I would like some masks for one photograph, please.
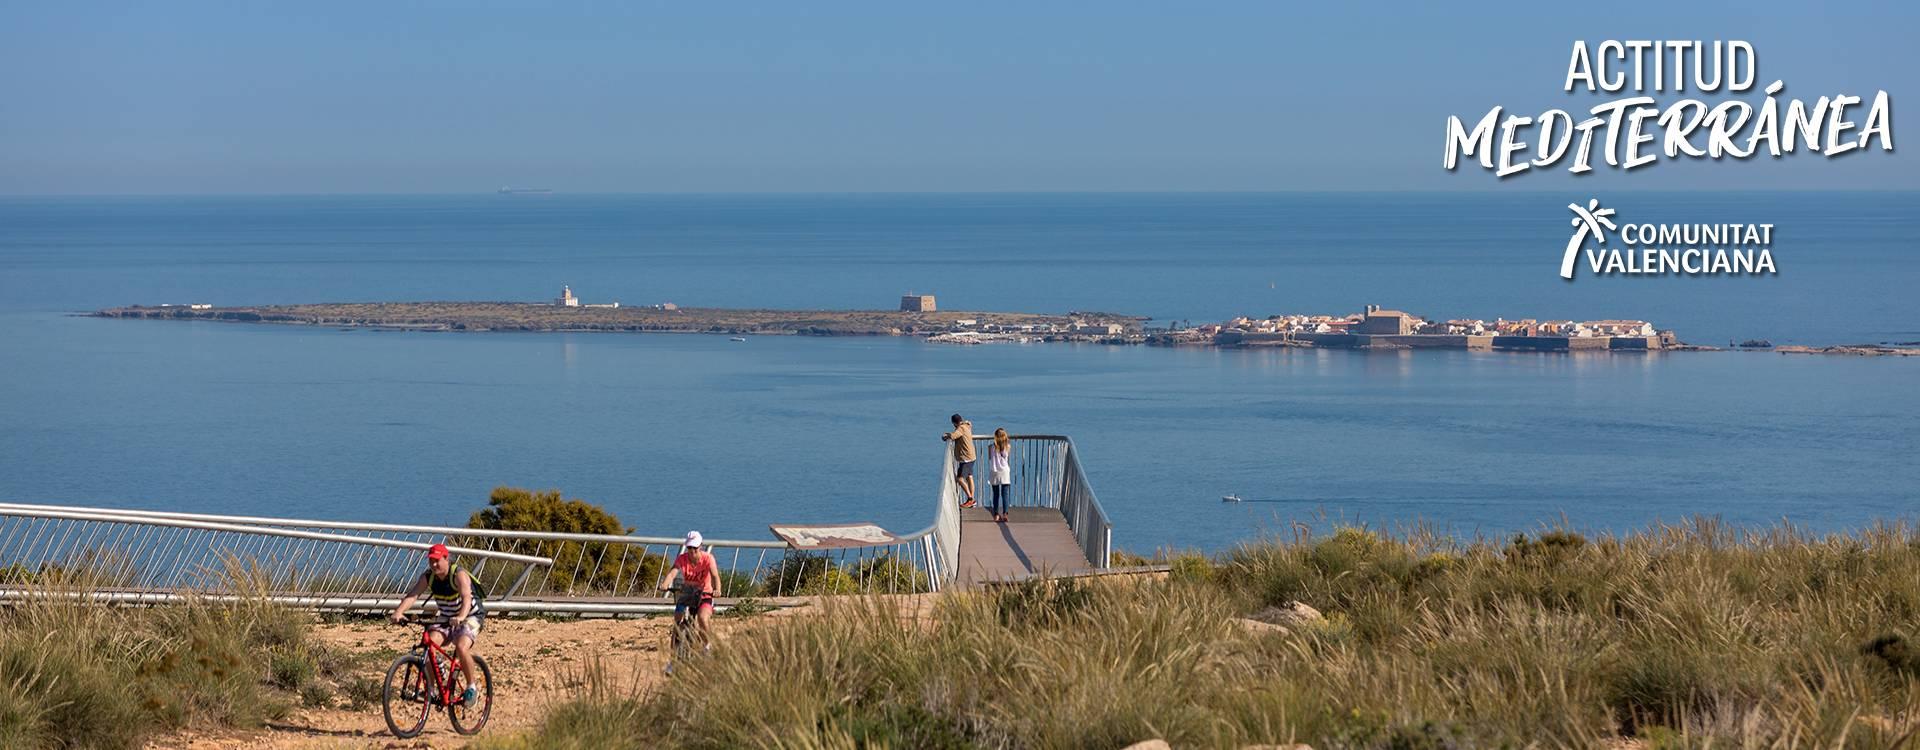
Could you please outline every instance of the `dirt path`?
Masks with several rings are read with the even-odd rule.
[[[607,674],[623,689],[646,691],[661,686],[670,617],[641,619],[540,620],[495,618],[489,621],[479,647],[493,671],[497,691],[491,718],[481,737],[498,736],[532,728],[550,705],[565,699],[580,683],[581,674],[597,651]],[[348,709],[337,695],[334,708],[300,708],[262,730],[194,731],[170,735],[150,744],[149,748],[191,748],[199,750],[238,748],[464,748],[469,740],[453,732],[443,713],[435,713],[422,736],[400,741],[388,734],[378,702],[358,710]],[[408,631],[374,622],[314,625],[315,638],[345,654],[353,672],[379,679],[388,663],[410,645]],[[731,635],[770,624],[812,608],[777,611],[744,619],[716,618],[716,632],[721,642]]]

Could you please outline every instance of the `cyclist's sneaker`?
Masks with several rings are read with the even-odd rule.
[[[468,685],[460,697],[459,702],[463,704],[471,704],[477,699],[478,695],[476,687]]]
[[[962,508],[972,508],[977,506],[977,503],[974,499],[969,497],[959,506]]]

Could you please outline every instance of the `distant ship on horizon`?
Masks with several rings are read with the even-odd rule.
[[[546,188],[515,188],[508,186],[503,186],[496,192],[499,194],[537,194],[539,195],[552,194],[553,190]]]

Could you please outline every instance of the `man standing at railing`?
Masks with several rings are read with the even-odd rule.
[[[942,440],[952,442],[956,468],[954,482],[965,492],[965,499],[960,508],[970,508],[976,505],[973,474],[973,468],[976,457],[971,424],[957,413],[950,416],[954,429],[942,435]]]

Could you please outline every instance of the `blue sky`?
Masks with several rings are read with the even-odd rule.
[[[0,0],[0,193],[223,193],[474,192],[512,183],[574,192],[1557,189],[1574,178],[1548,173],[1501,181],[1476,168],[1451,174],[1439,168],[1446,116],[1476,119],[1496,104],[1531,115],[1551,107],[1589,107],[1611,97],[1560,92],[1573,39],[1748,39],[1760,54],[1762,82],[1784,78],[1789,96],[1891,93],[1896,147],[1910,137],[1899,116],[1904,96],[1920,96],[1915,4],[1706,3],[1541,4],[1300,8],[1285,3],[795,3],[742,7],[633,2],[555,7],[532,3],[103,3]],[[1876,151],[1862,156],[1661,164],[1627,173],[1603,170],[1580,181],[1611,189],[1813,188],[1920,189],[1910,158]]]

